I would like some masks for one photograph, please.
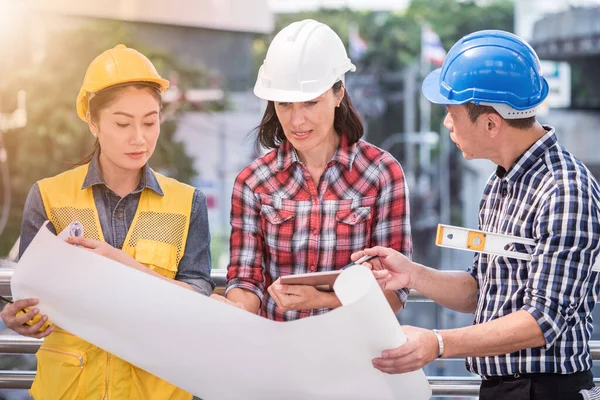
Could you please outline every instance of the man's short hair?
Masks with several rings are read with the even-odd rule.
[[[466,106],[467,112],[472,122],[475,122],[480,115],[487,113],[493,113],[501,116],[493,107],[485,105],[476,105],[473,103],[467,103]],[[519,119],[504,119],[509,126],[518,129],[528,129],[532,127],[536,121],[535,116]]]

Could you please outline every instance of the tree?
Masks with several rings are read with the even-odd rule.
[[[88,23],[72,29],[58,32],[47,38],[46,58],[40,63],[27,62],[23,68],[2,71],[3,84],[0,91],[3,108],[0,112],[7,112],[15,107],[15,95],[20,88],[27,92],[27,105],[28,123],[25,128],[4,134],[8,156],[11,179],[12,201],[8,226],[0,238],[0,254],[6,254],[19,235],[22,211],[27,194],[32,184],[42,178],[52,176],[70,168],[91,152],[94,139],[85,123],[78,118],[75,111],[75,99],[89,63],[103,51],[121,43],[139,50],[149,57],[163,76],[168,77],[174,73],[178,74],[178,86],[183,89],[187,87],[202,87],[209,79],[208,73],[202,67],[185,65],[172,55],[152,48],[150,44],[131,41],[127,26],[123,22],[102,20]],[[189,182],[196,174],[193,165],[193,159],[186,154],[183,145],[174,139],[178,114],[176,113],[163,124],[161,135],[151,162],[153,168],[168,172],[171,176],[184,182]]]
[[[421,39],[421,26],[427,22],[439,36],[446,50],[463,36],[474,31],[485,29],[513,30],[514,8],[512,0],[500,0],[481,6],[474,1],[440,0],[412,0],[407,9],[396,12],[355,11],[348,9],[325,9],[308,12],[281,14],[277,16],[274,33],[293,22],[308,18],[315,19],[328,25],[339,34],[344,44],[348,47],[350,24],[356,24],[361,37],[368,43],[368,50],[360,60],[352,60],[357,66],[357,75],[370,74],[376,76],[384,91],[398,91],[399,84],[386,80],[386,76],[403,70],[411,63],[419,60]],[[402,113],[401,104],[388,104],[388,111],[385,117],[378,121],[371,121],[369,140],[377,144],[381,142],[389,133],[398,131],[402,124]],[[272,36],[258,40],[255,45],[257,66],[262,63]],[[437,126],[441,121],[441,113],[435,116],[432,126]]]

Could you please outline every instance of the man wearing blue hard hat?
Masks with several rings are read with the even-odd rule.
[[[386,351],[372,363],[386,373],[401,373],[420,368],[439,357],[466,357],[467,369],[482,377],[480,399],[578,399],[600,398],[587,389],[593,388],[592,359],[588,344],[592,331],[592,312],[599,294],[598,273],[592,266],[600,259],[600,192],[598,184],[585,166],[558,143],[555,130],[536,121],[536,112],[550,91],[536,54],[528,44],[516,35],[501,31],[486,30],[465,36],[451,48],[441,68],[429,74],[423,84],[423,94],[433,103],[445,105],[448,111],[443,124],[450,130],[450,136],[467,159],[484,158],[498,164],[496,172],[489,178],[480,204],[479,230],[534,239],[535,245],[513,244],[515,250],[531,254],[530,261],[478,253],[472,266],[465,272],[438,271],[413,262],[392,249],[374,248],[355,253],[353,260],[366,254],[380,257],[371,263],[375,274],[384,289],[413,288],[445,307],[462,312],[474,313],[474,326],[439,331],[403,326],[408,342],[399,348]]]

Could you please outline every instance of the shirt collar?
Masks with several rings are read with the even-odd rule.
[[[353,163],[358,153],[358,143],[351,145],[348,144],[348,138],[344,135],[340,135],[340,143],[329,164],[336,162],[345,167],[351,171]],[[289,141],[286,141],[278,147],[277,154],[277,163],[279,171],[283,171],[290,167],[293,164],[301,162],[296,151]]]
[[[497,176],[506,180],[509,182],[514,182],[524,173],[546,152],[557,143],[557,140],[554,127],[549,126],[544,126],[544,128],[547,132],[527,149],[514,163],[507,172],[503,167],[498,166],[496,173]]]
[[[103,185],[107,187],[99,163],[99,149],[95,151],[95,152],[89,165],[88,171],[85,178],[81,189],[85,189],[97,185]],[[152,170],[146,162],[142,170],[142,176],[139,184],[135,191],[136,192],[142,191],[145,188],[150,189],[163,197],[164,194]]]
[[[350,171],[352,170],[352,167],[358,153],[358,142],[351,145],[348,144],[348,140],[345,134],[341,136],[340,144],[332,159],[332,161],[336,162],[345,167]]]
[[[299,158],[295,150],[289,141],[285,140],[277,149],[277,160],[278,170],[282,171],[286,170],[292,165],[300,162]]]

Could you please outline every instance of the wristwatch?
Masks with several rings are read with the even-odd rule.
[[[441,358],[443,356],[444,350],[444,344],[443,339],[441,335],[437,329],[432,329],[433,332],[436,336],[438,341],[439,353],[437,358]]]

